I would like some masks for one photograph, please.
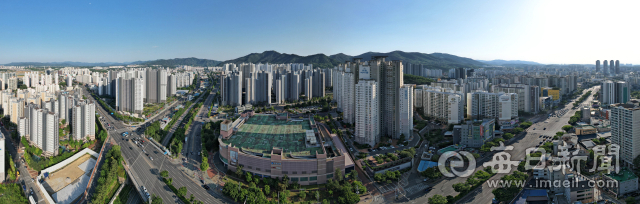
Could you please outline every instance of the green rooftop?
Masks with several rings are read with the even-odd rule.
[[[308,120],[300,121],[293,121],[277,120],[274,115],[265,115],[257,114],[248,119],[240,129],[228,139],[222,142],[233,145],[245,151],[265,154],[264,157],[270,157],[272,147],[282,148],[285,155],[290,153],[294,156],[304,156],[315,155],[316,151],[323,154],[322,147],[317,147],[307,148],[305,145],[306,130],[312,130]]]
[[[612,177],[611,178],[621,182],[633,179],[636,179],[637,177],[634,173],[630,171],[625,168],[622,168],[617,175],[615,172],[614,172],[610,174],[606,175],[610,177]]]

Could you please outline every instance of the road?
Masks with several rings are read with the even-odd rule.
[[[172,159],[156,149],[156,148],[149,144],[147,139],[142,138],[145,142],[143,147],[139,147],[131,141],[132,138],[141,138],[137,134],[129,129],[113,118],[100,106],[97,107],[98,112],[105,117],[106,121],[115,126],[115,130],[110,130],[109,133],[122,148],[122,154],[130,168],[134,178],[141,185],[146,187],[150,194],[154,194],[162,198],[165,203],[180,202],[175,195],[163,181],[158,173],[165,170],[169,172],[169,177],[174,179],[172,185],[177,188],[185,186],[188,190],[187,197],[193,194],[197,200],[207,203],[228,203],[228,201],[223,201],[224,199],[210,191],[205,190],[201,185],[200,182],[185,174],[179,169],[183,167],[179,159]],[[131,132],[131,136],[124,138],[120,135],[124,132]],[[148,157],[143,150],[150,155]]]
[[[39,204],[46,204],[46,201],[45,201],[42,193],[36,185],[30,176],[26,167],[22,161],[21,157],[23,156],[23,153],[18,154],[17,149],[20,146],[19,141],[15,141],[19,144],[14,144],[11,138],[11,134],[6,130],[4,126],[0,129],[5,138],[5,145],[14,162],[18,166],[17,170],[20,172],[20,176],[16,182],[21,185],[26,185],[26,196],[28,199],[28,194],[31,188],[34,192],[33,196],[35,201]]]
[[[511,154],[511,161],[525,160],[525,149],[532,147],[543,140],[539,135],[548,135],[553,136],[557,132],[562,131],[561,127],[568,124],[568,120],[578,109],[573,110],[569,107],[572,107],[573,99],[567,106],[568,112],[559,118],[555,117],[548,118],[546,123],[542,121],[535,123],[525,135],[518,138],[510,145],[514,147],[514,149],[506,152]],[[459,177],[454,178],[447,178],[435,184],[430,192],[426,194],[423,192],[412,192],[413,194],[409,194],[408,196],[410,200],[403,200],[403,202],[410,203],[428,203],[428,198],[429,198],[437,194],[446,196],[449,195],[456,196],[458,193],[454,191],[452,185],[458,183],[464,183],[467,178]],[[456,203],[463,203],[484,204],[491,203],[493,196],[492,192],[493,188],[490,188],[486,181],[481,187],[476,189],[460,200]],[[482,164],[491,160],[493,157],[485,157],[477,162],[475,172],[484,169]],[[506,174],[497,174],[489,180],[498,180]],[[583,92],[584,94],[591,89],[593,94],[598,87],[594,87]],[[594,98],[590,96],[584,103],[588,103]],[[517,168],[512,166],[512,171]]]

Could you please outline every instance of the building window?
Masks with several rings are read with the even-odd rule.
[[[299,178],[295,177],[293,177],[292,176],[291,181],[299,181]]]
[[[252,166],[248,166],[249,169],[252,169]]]
[[[306,171],[302,171],[302,174],[307,174],[307,172]]]
[[[326,177],[327,179],[332,178],[333,178],[333,174],[328,174]]]
[[[301,176],[300,181],[308,181],[308,178],[306,177],[302,177]]]
[[[313,170],[315,171],[312,171],[312,173],[318,173],[317,170]]]
[[[310,177],[310,181],[316,181],[317,180],[317,176],[313,176],[315,177]]]
[[[261,169],[260,168],[256,168],[256,170],[260,171]]]
[[[297,171],[293,171],[293,174],[297,174]]]
[[[282,174],[288,174],[288,171],[282,171]]]

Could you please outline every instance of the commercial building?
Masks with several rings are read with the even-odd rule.
[[[474,148],[479,148],[487,142],[488,142],[494,138],[495,126],[495,119],[484,119],[482,120],[466,121],[466,123],[459,125],[454,125],[454,135],[453,133],[454,144],[458,144],[463,145]]]
[[[605,180],[609,181],[613,181],[617,183],[617,185],[611,185],[611,189],[613,190],[616,195],[623,195],[629,193],[634,192],[638,190],[638,177],[634,173],[630,171],[626,168],[622,168],[618,173],[612,171],[611,174],[605,174],[604,176]]]
[[[625,166],[633,167],[633,161],[640,153],[640,129],[640,107],[630,104],[613,104],[611,107],[611,114],[609,118],[611,125],[611,143],[619,145],[620,151],[620,157],[621,163]]]
[[[575,129],[575,134],[579,136],[582,135],[588,135],[595,134],[597,133],[597,129],[594,127],[590,125],[585,125],[583,126],[577,126],[573,129]]]
[[[561,90],[560,88],[542,87],[540,93],[542,97],[552,97],[552,99],[554,102],[559,103],[561,100],[562,99],[561,94]]]
[[[414,104],[416,108],[421,108],[425,116],[429,117],[433,117],[438,120],[443,121],[449,124],[459,124],[464,118],[464,102],[462,98],[462,94],[446,88],[433,87],[427,86],[418,86],[415,90],[415,102]]]
[[[91,141],[95,139],[95,106],[94,102],[81,100],[72,108],[72,116],[73,114],[72,121],[73,119],[72,126],[72,132],[74,140],[84,140],[88,137]]]
[[[304,185],[312,185],[326,183],[328,179],[335,179],[336,171],[340,171],[343,176],[355,167],[343,146],[338,146],[340,142],[332,139],[320,132],[312,118],[306,119],[290,119],[285,115],[281,116],[261,114],[247,114],[234,122],[226,121],[221,124],[220,151],[220,158],[230,171],[234,171],[241,165],[243,171],[248,172],[258,177],[282,178],[286,174],[294,182]],[[334,142],[324,142],[328,139]]]

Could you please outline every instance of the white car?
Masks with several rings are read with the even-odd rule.
[[[153,161],[153,158],[152,157],[148,157],[151,158],[149,159]]]

